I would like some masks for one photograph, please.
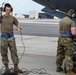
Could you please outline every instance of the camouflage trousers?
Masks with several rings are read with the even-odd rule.
[[[1,38],[1,51],[2,61],[4,65],[9,63],[8,56],[8,47],[9,49],[11,54],[11,58],[13,62],[13,64],[18,64],[19,63],[19,59],[18,59],[16,46],[15,42],[15,38],[13,37],[11,38]]]
[[[74,47],[73,40],[70,38],[63,38],[59,37],[58,42],[57,52],[57,56],[56,63],[57,67],[61,67],[63,62],[63,59],[65,59],[66,63],[66,70],[72,70],[73,66],[72,55],[73,57]]]

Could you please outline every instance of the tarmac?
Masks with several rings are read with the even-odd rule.
[[[57,39],[59,38],[55,37],[51,37],[37,36],[31,36],[23,35],[25,36],[21,35],[23,36],[19,35],[15,35],[16,43],[18,49],[18,53],[22,53],[24,49],[24,46],[25,44],[25,54],[33,54],[38,55],[51,56],[56,56],[57,46]],[[22,42],[23,40],[23,43]],[[24,43],[24,45],[23,44]]]
[[[25,46],[25,54],[34,54],[38,55],[51,56],[56,56],[57,47],[57,43],[58,37],[54,37],[40,36],[32,36],[28,35],[30,36],[26,35],[21,35],[23,36],[19,35],[15,35],[17,48],[18,48],[18,53],[22,53],[24,49],[24,47],[22,43],[22,40]],[[40,24],[38,23],[42,24],[40,23],[45,24],[43,23],[47,24],[51,24],[52,25],[51,23],[58,24],[59,20],[58,18],[57,20],[51,19],[41,19],[43,20],[39,19],[33,20],[24,19],[20,20],[22,19],[17,20],[21,23],[26,23],[24,24],[29,23],[34,23],[38,24],[36,23]],[[21,47],[22,49],[23,50],[20,49]]]
[[[17,50],[20,61],[19,65],[22,70],[26,71],[30,71],[32,72],[27,75],[39,75],[41,74],[38,73],[40,72],[38,71],[42,71],[43,73],[40,75],[60,75],[65,75],[64,71],[62,72],[58,72],[60,73],[56,72],[56,58],[57,44],[57,39],[59,38],[55,37],[51,37],[37,36],[29,36],[25,35],[21,37],[21,35],[15,35],[16,44],[17,46]],[[10,57],[9,55],[10,62],[12,65],[12,62]],[[22,58],[21,58],[23,51],[24,53],[24,54]],[[25,48],[24,46],[25,44]],[[10,53],[8,54],[10,55]],[[35,74],[34,73],[35,71]]]
[[[21,35],[15,35],[16,45],[17,46],[17,52],[18,52],[18,55],[20,60],[20,63],[19,63],[20,68],[22,68],[22,70],[26,70],[26,71],[28,70],[31,71],[28,75],[65,75],[64,71],[63,72],[60,72],[60,73],[56,72],[56,63],[55,62],[56,62],[56,53],[57,53],[57,40],[58,40],[58,37],[46,37],[46,36],[45,37],[44,36],[31,36],[30,35],[28,36],[28,35],[22,35],[22,36]],[[9,64],[12,64],[12,61],[10,56],[10,52],[9,52],[9,60],[10,60]],[[0,62],[0,68],[2,68],[3,65],[2,62]],[[24,22],[23,20],[19,20],[20,21],[20,23],[26,23],[26,22]],[[43,71],[45,73],[39,74],[39,72]],[[35,23],[36,22],[36,23],[39,23],[39,22],[36,22],[37,20],[34,22],[33,23]],[[22,56],[22,53],[24,54],[23,57],[21,57]],[[13,67],[13,65],[10,65],[10,68],[12,66]],[[49,23],[47,19],[47,23]],[[23,75],[22,73],[21,75]],[[30,22],[31,23],[32,21]],[[39,20],[41,22],[41,21]],[[29,22],[29,21],[27,23]],[[0,58],[2,58],[0,57]],[[38,71],[40,71],[38,72]],[[43,20],[44,21],[44,20]],[[24,52],[24,53],[23,52]],[[0,59],[1,60],[1,59]]]

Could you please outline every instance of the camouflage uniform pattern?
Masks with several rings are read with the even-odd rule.
[[[74,51],[74,46],[72,38],[63,38],[59,37],[58,41],[57,54],[57,58],[56,63],[57,67],[61,67],[62,65],[63,60],[65,57],[66,63],[66,70],[72,70],[73,66],[72,56]]]
[[[1,38],[1,52],[2,60],[3,64],[8,64],[9,60],[8,59],[8,46],[11,53],[11,57],[13,62],[13,64],[18,64],[19,63],[19,59],[18,59],[16,46],[15,42],[15,38],[13,37],[11,38]]]
[[[66,34],[61,34],[60,32],[67,32],[71,34],[71,29],[72,27],[76,27],[75,22],[69,17],[64,17],[64,18],[60,20],[59,24],[59,36],[57,50],[57,55],[56,64],[57,68],[60,68],[62,66],[63,60],[64,58],[66,62],[66,70],[72,70],[73,66],[72,56],[73,56],[74,49],[73,38],[71,37],[74,37]]]
[[[9,61],[8,58],[8,47],[11,53],[11,58],[13,62],[13,64],[18,64],[19,63],[19,59],[18,59],[16,46],[15,42],[15,38],[14,37],[8,38],[4,38],[0,37],[1,41],[0,45],[1,47],[0,46],[1,50],[2,61],[5,66],[6,63],[7,65]],[[15,17],[11,15],[7,16],[6,15],[2,15],[2,19],[0,16],[1,29],[0,27],[1,31],[1,34],[5,35],[8,34],[13,34],[13,28],[14,24],[16,27],[18,25],[18,21]]]

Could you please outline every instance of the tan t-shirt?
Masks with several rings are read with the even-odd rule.
[[[76,25],[74,21],[70,18],[68,17],[64,17],[61,21],[60,19],[59,26],[59,32],[70,32],[71,34],[71,27],[76,27]]]
[[[3,15],[2,18],[2,22],[0,18],[1,28],[1,33],[4,34],[9,34],[13,33],[13,25],[18,25],[18,21],[17,20],[14,16],[10,15],[10,16]]]

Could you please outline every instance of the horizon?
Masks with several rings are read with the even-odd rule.
[[[22,0],[24,1],[18,0],[7,0],[8,1],[6,2],[6,0],[2,0],[0,2],[1,5],[4,1],[6,4],[7,2],[10,3],[11,5],[14,9],[15,14],[29,14],[30,11],[40,10],[45,7],[31,0]]]

